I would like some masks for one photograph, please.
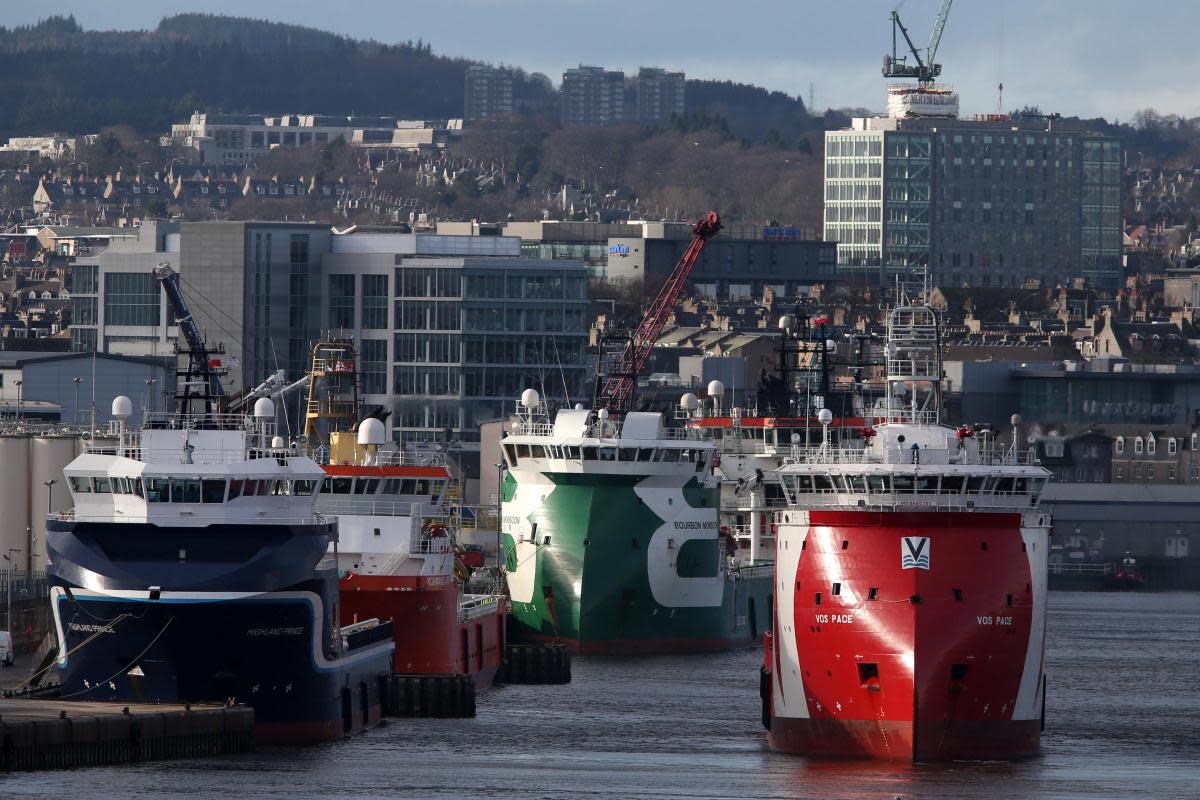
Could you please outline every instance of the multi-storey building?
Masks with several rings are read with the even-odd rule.
[[[939,285],[1020,287],[1032,282],[1052,286],[1081,276],[1097,287],[1117,287],[1121,278],[1121,141],[1090,132],[1084,125],[1053,118],[999,118],[976,119],[875,117],[855,119],[852,128],[825,134],[825,240],[838,242],[839,271],[887,281],[889,274],[928,266]]]
[[[178,222],[148,221],[136,228],[128,229],[128,235],[111,238],[105,247],[86,248],[86,254],[77,257],[69,271],[71,350],[78,352],[98,352],[136,356],[162,356],[172,354],[178,333],[153,269],[160,263],[169,263],[176,271],[180,268]]]
[[[669,72],[660,68],[643,67],[639,70],[637,84],[637,119],[642,122],[660,122],[669,119],[672,114],[683,116],[686,110],[685,97],[686,80],[683,72]]]
[[[364,117],[300,114],[276,116],[216,114],[194,112],[188,122],[173,125],[171,135],[173,141],[198,151],[202,164],[242,164],[273,148],[291,148],[325,144],[339,138],[356,147],[396,150],[428,151],[444,148],[447,142],[461,134],[461,119],[435,121],[401,120],[390,117]]]
[[[510,115],[513,111],[513,74],[511,70],[474,64],[467,68],[465,80],[465,101],[464,120],[468,122],[491,117]]]
[[[561,119],[563,127],[582,126],[597,126],[619,124],[625,120],[625,77],[622,71],[608,71],[601,67],[582,66],[564,72],[561,90]]]

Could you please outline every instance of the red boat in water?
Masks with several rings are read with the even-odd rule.
[[[858,447],[797,447],[779,472],[789,507],[777,514],[775,627],[765,649],[762,686],[764,723],[773,749],[814,757],[931,760],[1019,758],[1038,753],[1045,705],[1043,664],[1050,515],[1038,509],[1038,499],[1050,473],[1014,447],[1002,448],[985,432],[942,425],[940,335],[935,312],[924,305],[903,304],[890,313],[887,343],[887,399]],[[834,415],[823,410],[820,421],[827,427]]]
[[[1121,562],[1117,565],[1116,570],[1106,582],[1107,588],[1118,590],[1139,590],[1145,588],[1145,581],[1142,576],[1136,560],[1131,553],[1126,552]]]
[[[336,551],[340,575],[340,622],[346,626],[371,617],[393,621],[395,647],[394,665],[396,674],[472,676],[477,690],[491,686],[504,657],[506,599],[498,594],[470,594],[463,589],[470,572],[456,561],[454,542],[458,516],[449,473],[440,454],[408,454],[386,442],[382,421],[369,417],[356,424],[354,430],[322,430],[322,425],[353,425],[358,409],[355,349],[349,341],[320,342],[314,349],[306,426],[307,439],[327,442],[316,454],[327,476],[320,489],[317,511],[337,517],[339,534]]]

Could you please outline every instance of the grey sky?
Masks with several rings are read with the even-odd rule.
[[[73,13],[85,27],[107,29],[153,28],[162,15],[197,10],[285,21],[388,42],[422,38],[437,52],[511,64],[547,74],[558,84],[563,69],[581,62],[631,70],[645,64],[685,70],[692,77],[720,78],[753,83],[808,98],[810,83],[815,87],[816,106],[882,108],[884,82],[879,73],[883,53],[890,48],[889,12],[898,0],[690,0],[686,2],[655,0],[364,0],[331,3],[326,0],[42,0],[38,3],[7,3],[0,24],[25,24],[52,13]],[[1194,77],[1200,70],[1200,49],[1193,43],[1200,26],[1200,2],[1180,0],[956,0],[938,58],[962,96],[964,114],[996,111],[998,82],[1004,81],[1004,109],[1030,104],[1067,114],[1127,119],[1138,109],[1152,106],[1161,112],[1200,117],[1200,91]],[[919,45],[926,43],[939,0],[900,0],[902,17]]]

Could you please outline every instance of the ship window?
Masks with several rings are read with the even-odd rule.
[[[545,448],[541,445],[530,445],[530,457],[538,459],[544,458],[546,457]]]
[[[619,451],[619,456],[621,461],[635,462],[637,459],[637,448],[627,447],[622,447]]]
[[[575,460],[582,460],[582,450],[580,446],[566,446],[565,449],[566,453],[566,457]]]
[[[169,502],[169,481],[164,478],[151,478],[146,480],[145,485],[145,495],[148,502]]]
[[[425,496],[430,494],[430,482],[427,480],[417,480],[415,483],[415,489],[414,493],[418,495]]]
[[[401,482],[399,479],[385,479],[383,483],[382,494],[393,495],[399,493]]]
[[[814,593],[814,605],[821,605],[822,597],[821,592]]]
[[[681,460],[679,450],[675,448],[664,448],[661,452],[663,461],[671,463],[678,462]]]
[[[878,599],[878,587],[870,587],[867,598],[869,600],[874,601]]]
[[[136,478],[129,479],[132,490],[132,493],[140,498],[143,497],[143,493],[142,484],[140,480]]]
[[[334,477],[332,484],[332,492],[336,494],[351,494],[353,483],[353,479],[348,477]]]
[[[893,475],[893,481],[896,493],[912,493],[914,488],[914,481],[912,475],[897,475]]]
[[[507,460],[510,466],[515,466],[517,463],[517,458],[515,449],[512,444],[505,444],[503,447]]]
[[[1011,477],[1006,477],[998,479],[996,489],[996,494],[1001,494],[1008,495],[1014,493],[1014,479]]]
[[[201,484],[202,503],[220,503],[224,501],[225,497],[225,481],[216,479],[204,479]]]
[[[258,490],[258,481],[249,479],[245,480],[242,492],[242,497],[251,497],[256,495]]]
[[[332,482],[331,478],[327,477],[323,479],[320,491],[323,493],[331,493]]]
[[[372,478],[368,479],[360,478],[355,482],[354,491],[355,494],[375,494],[378,488],[379,479]]]
[[[1014,491],[1017,494],[1027,494],[1029,491],[1030,480],[1023,477],[1017,477],[1013,479]]]
[[[92,484],[90,478],[71,477],[70,480],[71,486],[73,491],[78,494],[91,493],[92,491]]]
[[[431,500],[435,503],[437,502],[441,494],[445,484],[445,481],[431,481]]]
[[[845,477],[851,492],[864,493],[867,491],[865,478],[861,475],[850,475]]]
[[[583,458],[586,460],[598,460],[598,448],[590,446],[585,446],[583,449]]]
[[[833,596],[840,596],[841,585],[840,581],[832,583],[831,594]]]
[[[914,476],[915,489],[918,494],[935,494],[938,492],[939,476]]]
[[[200,484],[198,480],[175,479],[171,479],[171,502],[178,503],[196,503],[200,502]]]
[[[128,493],[126,487],[123,483],[126,479],[119,477],[111,478],[112,490],[114,494],[124,494]]]
[[[942,479],[942,492],[948,494],[958,494],[962,492],[966,483],[966,478],[963,476],[944,476]]]
[[[830,477],[826,475],[813,475],[812,478],[814,492],[821,493],[830,493],[834,491],[834,486]]]
[[[239,478],[230,479],[229,486],[228,499],[231,500],[239,498],[242,493],[244,481]],[[323,491],[329,491],[325,487],[328,481],[327,479],[323,486]]]
[[[996,477],[988,477],[986,481],[983,491],[984,494],[990,494],[994,492],[1000,479]]]
[[[260,480],[258,483],[258,489],[257,496],[269,496],[275,493],[275,485],[277,482],[273,480]]]
[[[983,492],[987,479],[983,476],[970,476],[967,481],[967,492],[970,494],[979,494]]]
[[[834,487],[834,492],[843,492],[847,491],[845,478],[840,475],[831,475],[830,479]]]
[[[293,484],[293,493],[297,495],[312,496],[316,481],[312,480],[296,480]]]
[[[890,484],[887,475],[869,475],[867,478],[870,493],[890,493]]]
[[[641,448],[638,452],[638,462],[652,462],[654,457],[654,452],[653,448]]]
[[[407,479],[402,482],[401,494],[410,496],[416,494],[416,481],[412,479]]]
[[[813,490],[812,476],[808,475],[801,475],[797,477],[798,485],[797,491],[803,493],[811,493]]]
[[[109,478],[105,477],[106,478],[94,478],[94,489],[96,493],[111,493],[111,483]]]
[[[516,447],[518,458],[527,458],[531,457],[530,452],[530,446],[527,444],[517,444]]]
[[[272,489],[271,494],[275,496],[286,496],[290,494],[290,481],[286,480],[278,480],[272,482]]]
[[[601,447],[599,450],[599,456],[601,461],[615,461],[617,458],[617,448],[609,446],[610,447]]]

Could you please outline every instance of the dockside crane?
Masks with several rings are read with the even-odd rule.
[[[892,54],[884,56],[883,76],[890,78],[916,78],[921,85],[933,83],[940,76],[942,67],[936,61],[937,53],[950,11],[954,0],[942,0],[924,57],[913,42],[907,29],[902,22],[897,9],[891,12],[893,31],[893,43]],[[915,63],[909,64],[907,55],[899,55],[899,37],[903,38]]]
[[[648,362],[652,349],[682,293],[687,280],[708,241],[718,233],[721,227],[720,216],[714,211],[709,213],[694,226],[692,240],[631,337],[613,368],[604,375],[598,375],[596,393],[593,404],[594,410],[606,409],[610,415],[621,415],[629,410],[638,375]]]
[[[163,262],[154,268],[153,273],[160,283],[171,309],[177,325],[187,344],[187,350],[179,352],[188,354],[188,369],[177,374],[181,378],[176,395],[177,411],[182,414],[192,414],[191,408],[194,403],[202,403],[205,416],[212,414],[215,406],[219,409],[225,394],[219,375],[203,336],[193,318],[179,283],[180,277],[170,264]]]

